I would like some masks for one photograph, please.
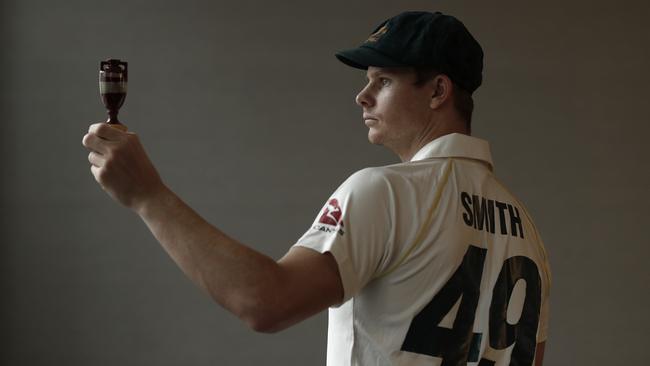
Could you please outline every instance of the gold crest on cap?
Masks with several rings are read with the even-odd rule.
[[[367,42],[374,42],[378,41],[379,38],[388,31],[387,25],[383,25],[383,26],[371,35],[370,36],[366,41]]]

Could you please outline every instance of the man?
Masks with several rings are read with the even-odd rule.
[[[367,70],[368,83],[357,96],[370,142],[386,146],[400,157],[402,163],[384,167],[364,169],[352,175],[334,193],[317,216],[313,225],[278,263],[244,245],[207,223],[164,185],[134,133],[124,133],[105,124],[93,124],[82,142],[90,151],[91,170],[97,181],[116,200],[135,211],[182,270],[220,304],[258,331],[275,333],[329,307],[328,365],[493,365],[542,363],[548,316],[549,271],[543,245],[536,229],[523,205],[494,178],[488,142],[469,136],[472,107],[471,93],[481,84],[483,54],[480,46],[458,19],[439,13],[405,12],[382,23],[360,47],[336,54],[347,65]]]

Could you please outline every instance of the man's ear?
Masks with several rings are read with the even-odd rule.
[[[453,91],[453,83],[448,76],[443,74],[439,74],[431,80],[432,86],[432,95],[430,104],[430,108],[435,109],[439,108],[442,105],[450,98]]]

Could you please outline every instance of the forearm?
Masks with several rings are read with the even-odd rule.
[[[239,243],[208,223],[170,190],[163,186],[157,193],[149,198],[135,210],[143,220],[156,238],[171,257],[189,278],[203,289],[218,303],[254,328],[259,328],[260,318],[263,314],[262,309],[273,309],[274,296],[280,296],[278,289],[282,283],[282,271],[278,264],[272,259]]]

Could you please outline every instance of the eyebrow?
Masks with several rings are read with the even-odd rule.
[[[379,79],[383,77],[389,77],[389,78],[395,74],[386,71],[380,70],[381,71],[376,71],[369,73],[368,72],[365,76],[365,80],[369,82],[370,82],[371,79]]]
[[[368,79],[372,77],[376,77],[382,75],[387,74],[387,72],[383,70],[378,70],[376,71],[367,72],[366,75],[366,79]]]
[[[370,72],[366,72],[366,79],[368,79],[371,77],[375,77],[384,75],[391,76],[396,76],[407,71],[399,68],[383,68],[383,69]]]

